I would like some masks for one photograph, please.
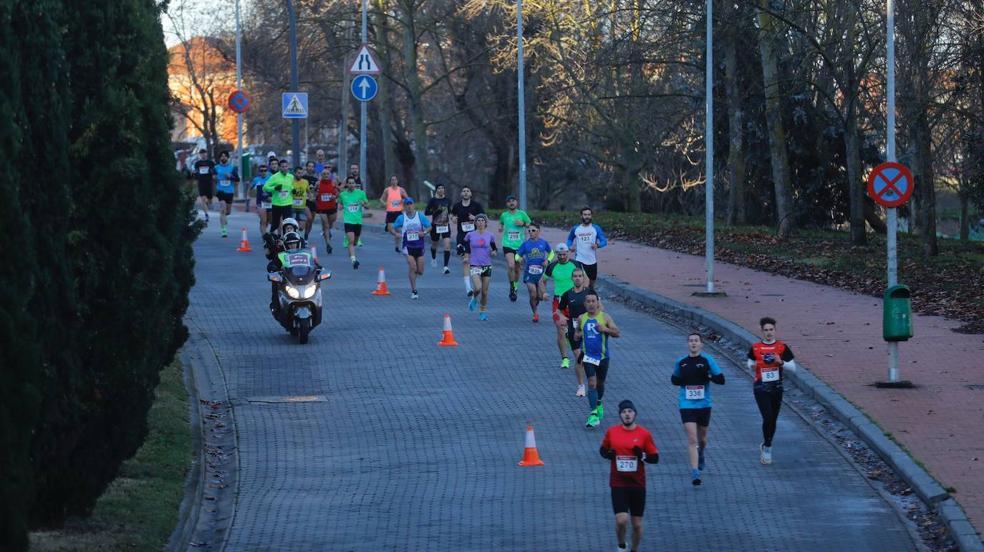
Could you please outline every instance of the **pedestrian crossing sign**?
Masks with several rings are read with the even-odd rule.
[[[282,116],[286,119],[303,119],[308,117],[308,97],[307,93],[299,92],[287,92],[282,94]]]

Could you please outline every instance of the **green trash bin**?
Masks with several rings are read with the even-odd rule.
[[[911,297],[910,289],[904,285],[890,286],[884,293],[883,300],[883,336],[885,341],[905,341],[913,336],[912,320]]]

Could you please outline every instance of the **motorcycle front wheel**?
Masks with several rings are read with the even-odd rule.
[[[298,320],[298,333],[297,333],[300,344],[306,344],[308,341],[309,333],[312,327],[312,322],[310,318],[306,318]]]

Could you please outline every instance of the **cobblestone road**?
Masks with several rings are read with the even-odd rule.
[[[639,421],[652,431],[661,453],[661,464],[650,466],[644,550],[913,550],[910,534],[894,510],[831,445],[788,409],[782,413],[774,449],[775,465],[758,465],[759,419],[748,379],[718,356],[729,382],[716,390],[704,487],[691,488],[684,439],[669,375],[674,359],[685,352],[685,333],[616,304],[607,305],[625,336],[612,342],[613,359],[605,399],[607,414],[598,430],[585,430],[586,399],[574,397],[574,373],[560,369],[550,323],[531,324],[525,302],[508,303],[503,268],[495,267],[489,321],[481,322],[467,310],[460,268],[453,257],[451,276],[429,266],[419,283],[420,301],[410,301],[404,260],[392,250],[392,239],[367,231],[360,253],[362,269],[352,270],[344,255],[320,256],[335,275],[325,286],[325,322],[312,332],[310,344],[299,345],[273,321],[267,309],[269,291],[262,252],[235,253],[235,238],[221,239],[214,225],[196,242],[196,279],[188,316],[204,330],[219,359],[235,409],[240,457],[238,500],[226,550],[428,550],[582,551],[615,549],[605,461],[596,453],[605,427],[617,422],[614,405],[630,397],[639,408]],[[526,423],[533,422],[544,468],[518,468]],[[443,313],[451,314],[459,348],[438,349]],[[393,296],[372,297],[378,267],[385,266]],[[256,226],[252,215],[234,214],[231,227]]]

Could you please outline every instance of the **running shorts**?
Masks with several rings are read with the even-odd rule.
[[[537,274],[531,274],[528,269],[523,271],[523,283],[527,283],[538,284],[542,279],[543,273]]]
[[[695,423],[702,427],[708,427],[710,422],[711,412],[711,407],[704,407],[706,408],[690,409],[680,409],[682,423]]]
[[[309,210],[313,213],[317,211],[317,205],[316,201],[312,200],[306,200],[306,205]]]
[[[415,248],[403,248],[403,253],[414,258],[414,259],[418,259],[423,256],[424,248],[417,249]]]
[[[572,319],[568,319],[566,334],[567,340],[572,350],[580,350],[582,346],[583,339],[575,339],[575,332]]]
[[[394,223],[397,219],[402,213],[401,211],[387,211],[385,221],[387,225]]]
[[[301,210],[293,209],[293,217],[299,222],[304,222],[308,220],[307,211],[305,210]]]
[[[198,197],[204,196],[210,200],[213,198],[212,186],[210,183],[206,183],[198,182]]]
[[[358,239],[361,233],[362,224],[356,224],[344,223],[344,231],[347,233],[353,233],[356,239]]]
[[[518,251],[516,249],[509,247],[507,247],[503,246],[503,251],[504,255],[507,254],[514,254]]]
[[[438,241],[445,238],[450,238],[450,229],[448,232],[444,232],[438,233],[436,230],[437,225],[432,225],[430,231],[430,236],[433,241]]]
[[[613,511],[615,514],[622,513],[628,513],[632,516],[638,517],[642,517],[644,514],[646,498],[646,491],[645,487],[611,487],[611,496]]]
[[[577,263],[578,266],[583,270],[585,274],[592,282],[596,280],[598,272],[598,267],[597,263],[593,264]]]
[[[470,265],[469,275],[477,275],[483,278],[486,277],[491,277],[492,273],[492,266],[480,266]]]
[[[228,204],[233,204],[233,194],[229,192],[217,191],[215,196],[220,202],[224,202]]]
[[[313,211],[320,215],[329,215],[336,214],[338,210],[336,206],[335,208],[329,209],[325,209],[317,210]]]
[[[583,351],[578,355],[578,360],[583,366],[585,374],[588,378],[597,376],[597,379],[602,382],[606,381],[609,365],[609,358],[601,359],[598,365],[583,362],[584,356]]]

